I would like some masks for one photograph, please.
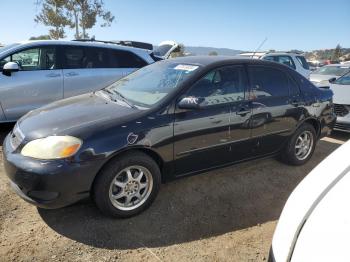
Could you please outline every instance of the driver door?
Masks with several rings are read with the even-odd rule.
[[[191,98],[195,97],[203,100],[199,109],[175,109],[174,132],[174,147],[175,169],[177,176],[212,168],[226,164],[235,161],[231,151],[232,137],[235,139],[249,138],[250,134],[249,129],[244,132],[237,132],[230,127],[242,127],[251,114],[247,113],[243,116],[235,115],[232,120],[232,110],[241,110],[241,103],[245,101],[246,78],[245,72],[243,66],[224,66],[210,72],[205,76],[194,84],[180,99],[185,98]],[[248,150],[250,149],[240,147],[235,150]],[[233,130],[233,136],[230,135]],[[233,119],[234,125],[231,124]]]
[[[40,107],[49,103],[63,98],[63,82],[62,69],[57,69],[56,52],[56,46],[42,46],[40,47],[35,47],[19,51],[1,60],[1,62],[10,61],[18,63],[20,70],[11,74],[11,76],[6,76],[0,73],[0,101],[7,121],[14,121],[16,120],[29,111]]]

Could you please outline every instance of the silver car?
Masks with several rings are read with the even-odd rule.
[[[316,85],[320,86],[321,85],[329,85],[329,80],[333,81],[350,71],[350,65],[342,64],[331,64],[319,68],[311,73],[309,78],[311,82],[312,82]]]
[[[334,109],[337,116],[337,121],[334,127],[335,130],[339,130],[343,131],[350,132],[350,72],[349,72],[331,83],[330,87],[334,94],[333,100],[334,104]]]
[[[100,89],[106,86],[137,69],[154,62],[156,59],[151,50],[142,49],[114,44],[95,42],[69,41],[29,41],[0,48],[0,90],[0,122],[13,122],[29,111],[54,101],[65,98]]]

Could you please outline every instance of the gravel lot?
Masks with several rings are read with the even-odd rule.
[[[334,133],[331,138],[326,138],[318,143],[314,156],[306,165],[299,167],[287,166],[273,159],[263,159],[245,163],[176,181],[162,186],[160,193],[151,208],[137,217],[122,220],[106,218],[101,215],[90,200],[57,210],[42,210],[28,204],[15,195],[8,186],[8,180],[3,171],[2,160],[0,156],[0,261],[262,261],[266,260],[274,229],[280,213],[289,194],[308,172],[341,144],[348,140],[350,136],[342,133]],[[6,133],[11,129],[10,125],[0,125],[0,145]]]

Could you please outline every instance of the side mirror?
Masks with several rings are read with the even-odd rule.
[[[181,109],[200,109],[201,107],[201,102],[202,104],[205,99],[204,98],[190,97],[183,97],[178,104],[178,107]]]
[[[12,76],[10,75],[14,72],[18,72],[19,70],[19,65],[17,63],[13,62],[7,62],[3,67],[2,73],[7,76]]]
[[[334,83],[336,80],[336,78],[334,77],[328,80],[330,84],[331,83]]]

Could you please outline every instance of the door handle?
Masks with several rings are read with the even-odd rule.
[[[49,73],[51,74],[47,74],[46,77],[54,78],[55,77],[59,77],[62,75],[58,73]]]
[[[70,76],[75,76],[80,75],[78,73],[74,72],[68,72],[70,73],[66,73],[65,76],[72,77]]]

